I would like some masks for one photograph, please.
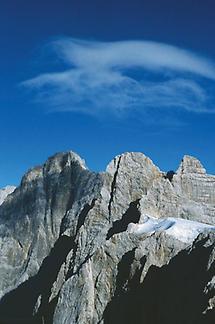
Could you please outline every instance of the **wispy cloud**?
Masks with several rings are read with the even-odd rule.
[[[165,44],[146,41],[129,41],[107,42],[87,41],[70,38],[56,40],[50,44],[60,59],[67,64],[67,70],[59,72],[42,74],[23,83],[26,87],[36,90],[38,100],[43,102],[51,111],[76,111],[98,116],[109,114],[113,114],[120,117],[134,113],[142,113],[162,108],[166,112],[176,109],[199,113],[211,113],[215,112],[211,104],[211,95],[208,90],[203,87],[202,83],[209,82],[213,87],[215,80],[215,66],[214,62],[189,51]]]

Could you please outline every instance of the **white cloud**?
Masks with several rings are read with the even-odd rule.
[[[119,116],[135,112],[142,113],[146,110],[165,109],[171,109],[175,108],[195,112],[214,112],[210,107],[210,95],[201,87],[202,80],[213,83],[215,79],[215,66],[213,62],[186,50],[164,44],[146,41],[129,41],[107,42],[86,41],[68,38],[57,41],[51,44],[57,54],[68,66],[67,71],[43,74],[22,83],[26,86],[37,90],[38,100],[45,103],[51,110],[60,111],[76,111],[99,116],[110,113]]]

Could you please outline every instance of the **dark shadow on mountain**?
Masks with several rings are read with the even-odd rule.
[[[83,227],[86,218],[89,212],[95,205],[96,199],[93,199],[91,203],[91,204],[86,203],[84,207],[81,211],[79,216],[77,226],[76,233],[77,235],[77,233],[81,227],[82,225]]]
[[[169,264],[162,267],[151,266],[142,284],[140,284],[140,276],[141,272],[137,271],[136,275],[129,281],[127,285],[120,290],[118,286],[119,282],[116,282],[116,292],[113,298],[106,308],[104,314],[104,324],[188,324],[214,324],[214,311],[205,315],[202,314],[207,307],[209,297],[203,292],[206,285],[211,279],[214,274],[214,263],[207,272],[207,266],[210,255],[212,251],[212,246],[204,247],[205,240],[197,243],[195,249],[190,252],[186,251],[181,252],[171,260]]]
[[[73,238],[66,236],[61,236],[55,244],[49,256],[45,258],[38,273],[12,291],[5,295],[0,302],[0,324],[16,324],[21,323],[36,324],[45,323],[51,324],[54,310],[53,308],[56,303],[56,299],[49,303],[49,298],[53,284],[56,279],[61,266],[64,263],[69,252],[73,247]],[[41,302],[37,316],[33,318],[33,311],[38,298],[41,294]]]
[[[165,179],[168,179],[171,183],[174,175],[175,175],[175,171],[171,170],[167,172],[166,171],[165,177],[164,175]]]
[[[140,285],[140,277],[145,264],[146,259],[147,258],[143,257],[140,262],[140,268],[137,270],[132,278],[130,278],[131,266],[134,260],[135,254],[135,249],[126,253],[122,258],[118,265],[118,272],[116,280],[116,289],[113,297],[111,301],[107,306],[104,313],[104,324],[132,323],[133,324],[138,323],[138,307],[140,303],[139,298],[141,298],[141,294],[139,294],[138,289]]]
[[[138,209],[139,199],[135,201],[130,203],[129,207],[125,213],[123,215],[121,219],[114,222],[112,227],[108,231],[106,239],[108,240],[109,239],[115,234],[120,233],[124,231],[126,231],[128,224],[132,222],[134,223],[138,223],[139,220],[141,215],[139,210]]]

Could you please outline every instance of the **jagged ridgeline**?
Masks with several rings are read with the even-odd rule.
[[[162,172],[143,153],[126,153],[116,157],[108,166],[106,172],[94,173],[87,169],[83,160],[74,152],[65,152],[49,158],[44,165],[32,169],[25,174],[18,188],[8,187],[0,191],[0,324],[34,323],[57,324],[184,324],[215,324],[215,176],[207,175],[199,160],[185,155],[177,171]]]

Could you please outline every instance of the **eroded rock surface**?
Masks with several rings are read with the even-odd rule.
[[[108,166],[106,172],[96,173],[89,171],[81,158],[73,152],[65,152],[49,158],[46,163],[27,172],[18,188],[5,199],[0,209],[0,323],[97,324],[127,323],[164,324],[172,323],[197,324],[214,324],[215,294],[215,177],[207,174],[200,162],[193,157],[185,156],[176,172],[166,174],[158,169],[148,157],[141,153],[126,153],[116,157]],[[211,226],[199,224],[205,223]]]
[[[11,194],[16,188],[15,186],[7,186],[4,188],[0,189],[0,205],[6,200],[7,196]]]

